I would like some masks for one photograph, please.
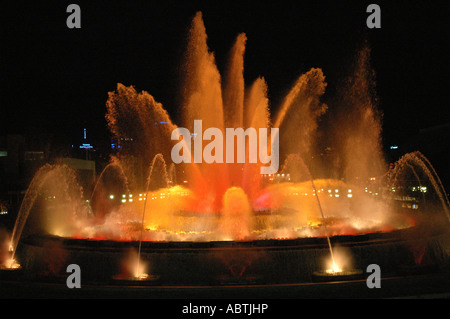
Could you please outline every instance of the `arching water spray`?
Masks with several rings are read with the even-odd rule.
[[[442,183],[434,168],[426,157],[420,152],[416,151],[417,152],[408,153],[404,155],[396,162],[395,166],[390,174],[391,180],[391,185],[394,185],[397,181],[398,177],[401,172],[405,167],[409,167],[413,164],[422,170],[428,178],[436,193],[440,201],[447,218],[450,222],[450,210],[449,212],[450,203]],[[418,178],[414,169],[413,172],[416,176]]]
[[[332,272],[339,272],[340,270],[336,263],[334,256],[327,225],[319,197],[319,193],[316,188],[312,174],[307,166],[301,157],[297,154],[291,154],[285,161],[282,171],[289,165],[293,165],[293,163],[297,163],[300,167],[296,168],[299,170],[304,171],[311,182],[312,187],[317,201],[318,206],[321,216],[324,228],[328,246],[332,262]]]
[[[142,215],[141,224],[139,243],[138,253],[137,257],[137,261],[135,277],[138,279],[145,279],[148,275],[141,273],[140,267],[140,263],[143,231],[144,229],[144,224],[145,214],[147,203],[148,194],[149,188],[153,173],[153,170],[157,161],[161,161],[162,165],[163,176],[165,180],[166,186],[167,188],[169,185],[169,181],[165,162],[162,154],[158,154],[154,156],[151,164],[147,181],[146,186],[145,193],[146,195],[144,201],[144,206]]]

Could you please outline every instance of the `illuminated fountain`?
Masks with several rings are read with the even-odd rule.
[[[321,102],[327,84],[322,69],[314,68],[299,77],[272,119],[270,112],[267,83],[260,77],[246,88],[243,75],[246,35],[239,34],[232,49],[229,64],[223,80],[216,66],[214,55],[209,50],[202,16],[199,12],[192,21],[185,61],[181,126],[193,131],[194,120],[202,119],[204,128],[279,128],[280,152],[283,164],[275,175],[260,175],[261,163],[171,164],[172,131],[177,128],[162,105],[146,92],[138,93],[134,87],[118,84],[116,91],[108,93],[106,118],[113,137],[124,144],[98,178],[92,194],[84,194],[74,171],[63,165],[46,165],[37,172],[25,195],[9,244],[8,260],[18,260],[27,271],[50,276],[63,276],[66,264],[79,263],[88,281],[104,282],[112,278],[160,279],[167,283],[299,282],[310,281],[315,270],[342,275],[355,269],[363,269],[369,263],[376,263],[389,271],[395,271],[403,264],[438,263],[445,258],[441,247],[442,235],[449,223],[449,202],[438,176],[426,158],[420,152],[407,154],[388,171],[382,151],[380,116],[377,109],[367,47],[361,50],[338,105],[327,105]],[[427,197],[436,196],[438,202],[408,195],[410,174],[414,176],[414,185],[428,192]],[[335,254],[336,247],[344,247],[349,251],[347,261]],[[333,152],[330,157],[324,156],[319,142],[325,142]],[[330,267],[323,261],[331,256],[332,262]],[[426,236],[417,238],[425,230]]]

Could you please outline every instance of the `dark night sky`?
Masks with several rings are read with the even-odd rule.
[[[377,90],[383,115],[385,143],[395,143],[423,128],[450,122],[446,96],[448,91],[448,56],[449,22],[445,2],[378,1],[382,11],[382,28],[370,30],[366,26],[366,8],[371,1],[176,1],[73,1],[36,1],[32,3],[19,1],[1,5],[1,49],[0,54],[1,101],[1,134],[38,130],[70,137],[86,124],[98,138],[108,136],[104,118],[107,92],[115,90],[117,81],[147,91],[166,107],[175,121],[180,80],[179,67],[185,45],[185,36],[195,12],[202,11],[208,35],[208,46],[215,52],[219,70],[223,70],[227,55],[238,33],[245,32],[248,38],[245,59],[245,77],[248,85],[258,76],[264,76],[268,82],[271,104],[275,108],[297,77],[312,67],[321,67],[327,78],[329,95],[348,71],[358,48],[366,39],[372,49],[372,64],[377,76]],[[66,28],[66,6],[75,2],[81,6],[82,29]]]

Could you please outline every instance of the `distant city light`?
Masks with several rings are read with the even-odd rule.
[[[84,143],[80,146],[78,147],[81,149],[93,149],[93,146],[89,144],[84,144]]]
[[[396,145],[392,145],[394,146],[390,146],[391,151],[393,149],[398,149],[398,146]]]
[[[109,197],[110,199],[114,199],[114,195],[111,194]]]

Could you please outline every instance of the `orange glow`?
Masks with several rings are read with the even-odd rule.
[[[342,272],[342,268],[335,262],[332,262],[330,266],[331,267],[325,270],[326,273],[330,273],[334,274]]]
[[[6,260],[2,266],[1,268],[8,269],[18,269],[22,267],[20,265],[15,259],[11,258],[7,260]]]

